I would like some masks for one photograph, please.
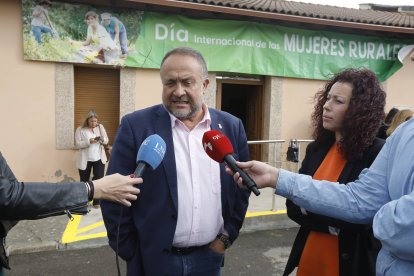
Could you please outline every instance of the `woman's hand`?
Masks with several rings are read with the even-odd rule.
[[[275,188],[279,175],[279,170],[276,168],[262,162],[257,161],[239,162],[237,160],[236,165],[243,170],[254,180],[257,185],[259,189],[269,187]],[[231,175],[232,175],[236,183],[242,188],[246,188],[241,177],[239,173],[234,173],[230,168],[226,166],[226,172]]]
[[[116,174],[108,175],[100,179],[93,181],[94,185],[94,199],[102,199],[120,203],[128,207],[131,206],[131,200],[136,200],[140,190],[134,186],[143,182],[142,178],[131,178],[131,176],[124,176],[118,173]]]

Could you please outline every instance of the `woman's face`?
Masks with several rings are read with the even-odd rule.
[[[98,121],[96,117],[92,117],[88,119],[88,125],[90,128],[94,128],[98,125]]]
[[[97,22],[97,19],[93,16],[88,16],[85,21],[86,21],[87,25],[95,26]]]
[[[342,129],[344,119],[349,106],[352,95],[353,86],[349,83],[337,82],[331,87],[331,89],[328,94],[327,100],[323,107],[323,127],[330,131],[335,132],[337,140],[341,137],[340,133]]]

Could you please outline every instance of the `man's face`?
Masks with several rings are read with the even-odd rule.
[[[104,25],[109,25],[111,21],[111,19],[103,19]]]
[[[173,54],[166,59],[161,69],[161,79],[163,86],[163,92],[162,97],[163,103],[169,112],[170,112],[176,117],[181,120],[191,119],[202,113],[203,94],[209,83],[208,79],[204,79],[202,75],[202,67],[194,57],[180,54]]]

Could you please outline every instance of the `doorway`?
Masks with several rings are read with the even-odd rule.
[[[217,81],[217,108],[224,111],[228,112],[242,120],[246,133],[248,141],[262,140],[263,122],[263,116],[262,112],[263,108],[263,83],[260,81],[255,81],[222,79]],[[249,144],[249,154],[251,160],[262,160],[262,144]]]
[[[82,67],[76,66],[74,69],[74,83],[75,101],[74,108],[75,112],[74,129],[82,125],[86,116],[91,109],[98,113],[100,123],[104,126],[111,144],[113,143],[119,125],[120,97],[120,73],[119,69],[96,68],[90,67]]]

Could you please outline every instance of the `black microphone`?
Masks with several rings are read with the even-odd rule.
[[[204,149],[208,156],[219,163],[224,162],[231,168],[233,172],[238,172],[243,180],[243,184],[247,186],[256,196],[260,195],[260,191],[259,191],[255,182],[246,172],[241,169],[236,165],[236,161],[232,155],[234,151],[230,141],[224,134],[216,130],[211,130],[204,133],[202,140]]]

